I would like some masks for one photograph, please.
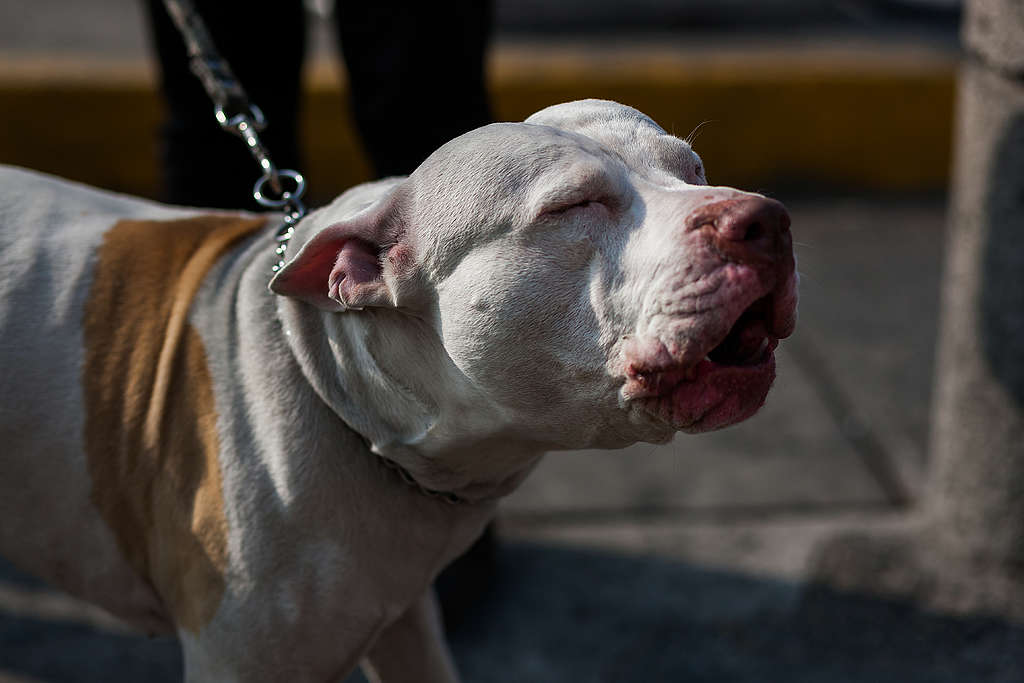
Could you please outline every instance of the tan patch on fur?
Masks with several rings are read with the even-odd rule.
[[[121,221],[108,231],[99,250],[94,282],[84,312],[85,359],[83,377],[86,412],[85,441],[92,486],[92,500],[113,530],[130,564],[154,585],[177,624],[196,633],[214,614],[224,591],[227,527],[222,498],[216,407],[202,339],[186,317],[204,275],[230,245],[265,224],[263,219],[211,215],[172,221]]]

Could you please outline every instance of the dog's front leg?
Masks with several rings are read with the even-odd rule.
[[[437,603],[432,587],[401,616],[383,631],[362,662],[363,672],[372,683],[457,683],[458,676],[445,640]]]

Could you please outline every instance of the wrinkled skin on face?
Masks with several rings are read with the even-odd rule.
[[[616,429],[624,438],[665,439],[675,430],[706,431],[748,418],[762,405],[774,377],[773,351],[779,338],[791,334],[795,321],[796,285],[787,218],[782,208],[761,220],[778,222],[759,238],[770,243],[758,253],[725,253],[711,224],[750,195],[728,188],[707,187],[700,159],[687,144],[671,136],[636,111],[595,103],[554,107],[532,116],[526,124],[555,128],[529,140],[549,162],[537,170],[521,204],[493,203],[506,211],[490,220],[515,242],[513,249],[501,238],[459,260],[440,287],[446,345],[474,376],[495,387],[522,409],[563,416],[590,386],[597,390],[585,399],[594,406],[607,404],[610,394],[630,425]],[[496,187],[508,176],[519,177],[519,169],[498,168]],[[422,170],[444,173],[450,158]],[[615,424],[622,418],[606,416],[589,418]],[[496,344],[490,335],[496,330],[508,336]],[[731,337],[730,329],[757,302]],[[730,349],[711,354],[728,337]]]
[[[697,432],[720,428],[750,417],[763,403],[774,378],[774,348],[794,330],[797,294],[788,215],[779,202],[731,188],[708,186],[700,159],[686,142],[669,135],[641,112],[612,102],[588,100],[549,107],[519,124],[496,124],[472,131],[440,148],[414,172],[354,217],[326,224],[273,283],[274,291],[310,302],[340,319],[374,310],[392,312],[396,328],[417,328],[417,348],[433,348],[410,361],[397,351],[384,371],[399,376],[406,392],[424,392],[422,428],[402,438],[403,444],[440,452],[458,438],[531,442],[537,449],[619,447],[638,441],[662,442],[678,431]],[[345,336],[344,322],[327,323],[335,337]]]

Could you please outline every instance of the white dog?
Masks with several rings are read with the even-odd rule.
[[[589,100],[546,108],[522,123],[490,125],[463,135],[435,152],[411,176],[358,186],[299,223],[285,266],[271,281],[274,223],[257,216],[175,208],[98,191],[15,169],[0,170],[0,444],[0,552],[28,570],[150,632],[176,632],[182,641],[187,681],[337,681],[363,660],[368,672],[386,681],[454,680],[429,588],[437,572],[471,543],[494,513],[497,499],[517,486],[544,451],[668,441],[676,431],[708,431],[748,418],[763,402],[774,377],[773,347],[795,327],[796,287],[788,215],[778,201],[707,183],[698,155],[643,114],[617,103]]]

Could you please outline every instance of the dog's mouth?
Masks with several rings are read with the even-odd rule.
[[[778,340],[771,332],[772,296],[768,295],[759,299],[744,311],[730,329],[724,339],[707,352],[704,360],[720,367],[753,367],[765,362],[777,346]]]
[[[709,338],[701,344],[691,344],[677,357],[667,357],[663,349],[650,362],[629,362],[623,396],[630,401],[635,401],[648,412],[670,424],[674,429],[693,432],[708,431],[741,421],[753,415],[763,404],[775,376],[774,352],[780,337],[787,336],[792,330],[788,320],[792,313],[785,310],[788,304],[770,293],[759,298],[741,312],[724,334]]]

